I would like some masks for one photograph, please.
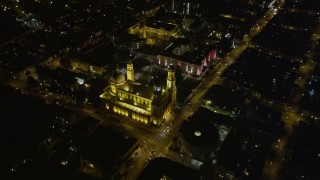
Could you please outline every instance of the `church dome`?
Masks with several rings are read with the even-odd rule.
[[[125,82],[126,80],[125,75],[123,74],[117,69],[113,74],[111,78],[111,82],[117,85],[117,84],[121,84]]]

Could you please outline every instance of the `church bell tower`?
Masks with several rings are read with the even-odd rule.
[[[131,57],[127,64],[127,80],[134,82],[134,70],[133,66],[132,59]]]
[[[176,82],[175,73],[174,66],[172,65],[170,65],[168,71],[167,80],[166,78],[167,83],[167,87],[166,88],[171,95],[171,102],[176,102]]]

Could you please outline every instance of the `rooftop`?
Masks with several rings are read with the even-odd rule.
[[[215,47],[207,45],[197,45],[193,44],[191,40],[185,39],[176,39],[176,40],[164,49],[160,54],[161,55],[181,60],[189,63],[201,65],[202,64],[202,60],[206,57],[207,57],[210,52],[215,49]]]
[[[138,178],[138,180],[156,180],[160,179],[164,176],[171,179],[175,180],[190,179],[195,180],[199,180],[201,176],[200,172],[197,171],[188,167],[182,165],[171,160],[164,158],[160,157],[155,159],[151,161],[147,167],[143,170]]]

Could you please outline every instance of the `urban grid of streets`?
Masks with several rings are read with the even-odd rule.
[[[178,114],[172,114],[168,121],[159,129],[148,130],[145,126],[132,121],[121,121],[121,123],[117,120],[113,121],[109,119],[118,119],[117,115],[110,115],[103,111],[98,111],[90,106],[86,105],[80,107],[69,100],[62,96],[54,95],[48,92],[41,93],[29,91],[25,83],[16,78],[11,78],[1,75],[0,80],[9,85],[15,88],[20,89],[22,93],[26,93],[43,98],[48,102],[54,102],[58,99],[59,105],[83,114],[91,116],[99,120],[101,125],[123,131],[128,135],[138,139],[139,146],[141,147],[140,151],[134,156],[128,171],[124,164],[120,166],[120,173],[126,172],[126,179],[136,179],[148,162],[155,157],[166,157],[192,168],[197,168],[191,163],[190,158],[180,156],[167,149],[171,144],[183,121],[189,117],[200,105],[200,101],[210,87],[220,83],[220,76],[242,53],[250,44],[252,38],[262,31],[267,22],[275,16],[277,12],[284,4],[284,0],[280,0],[274,7],[269,9],[265,15],[259,20],[243,38],[243,40],[211,71],[208,76],[203,77],[202,81],[189,97],[189,103],[184,106]],[[291,104],[277,105],[272,103],[267,105],[282,109],[282,119],[285,123],[285,134],[273,143],[272,148],[276,154],[276,158],[271,161],[267,159],[263,171],[261,175],[261,179],[277,179],[284,159],[285,152],[285,148],[288,142],[293,126],[303,117],[297,113],[297,108]],[[305,75],[304,78],[298,77],[296,83],[302,89],[311,70],[314,66],[314,63],[310,57],[305,65],[301,66],[299,70],[301,74]],[[312,37],[312,41],[316,41],[320,39],[319,33],[320,27],[318,27],[316,32]],[[294,94],[294,96],[301,96],[301,94]],[[168,132],[164,130],[169,129]]]

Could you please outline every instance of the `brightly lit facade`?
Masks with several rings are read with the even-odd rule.
[[[70,59],[70,65],[73,71],[78,71],[86,73],[101,75],[104,75],[106,71],[105,67],[101,66],[94,65],[88,62],[81,61],[78,59],[72,58],[74,59]]]
[[[111,77],[110,84],[104,89],[104,93],[99,96],[105,100],[105,108],[113,112],[135,120],[144,124],[151,125],[160,125],[164,121],[165,117],[173,111],[176,103],[176,85],[175,72],[172,66],[168,69],[168,73],[166,81],[166,85],[160,84],[156,80],[152,86],[145,85],[135,81],[134,76],[134,71],[133,64],[130,60],[127,64],[127,78],[120,71],[118,67]]]
[[[170,41],[170,40],[178,38],[180,34],[179,28],[176,24],[161,22],[141,22],[129,28],[128,31],[129,34],[136,35],[142,38],[146,39],[146,43],[150,45],[157,43],[159,39],[160,40]]]

